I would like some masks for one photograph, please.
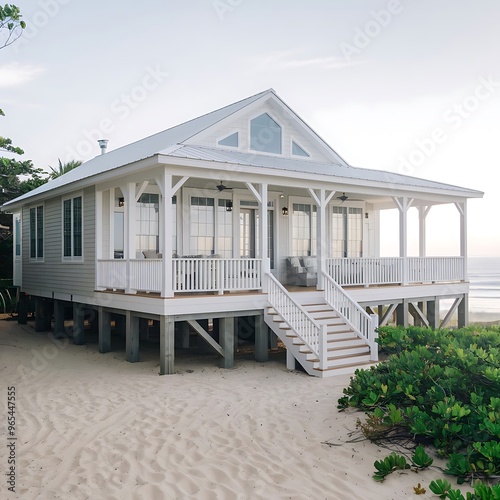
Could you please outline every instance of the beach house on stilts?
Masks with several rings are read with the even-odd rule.
[[[442,299],[453,299],[444,324],[456,313],[460,325],[466,325],[468,308],[467,255],[467,199],[481,197],[482,192],[394,173],[351,167],[271,89],[107,153],[105,141],[100,141],[104,153],[66,174],[3,206],[15,216],[14,275],[21,292],[35,299],[36,329],[49,328],[53,317],[56,332],[63,332],[65,314],[72,310],[74,344],[85,344],[84,315],[91,309],[97,317],[100,352],[110,351],[111,320],[119,318],[124,330],[127,361],[139,361],[143,325],[152,322],[159,328],[160,374],[173,374],[175,346],[188,347],[190,335],[199,335],[220,357],[222,367],[231,368],[240,318],[250,318],[255,335],[255,358],[265,362],[272,339],[279,338],[287,348],[287,367],[294,368],[297,361],[309,374],[323,377],[337,374],[377,359],[376,328],[395,316],[397,322],[440,327],[439,304]],[[454,257],[426,256],[426,219],[434,205],[449,204],[456,206],[460,245]],[[399,231],[400,249],[398,257],[380,257],[381,212],[390,208],[399,210],[399,222],[392,230]],[[408,212],[419,212],[419,256],[408,256]],[[20,321],[25,321],[25,306],[21,303]]]

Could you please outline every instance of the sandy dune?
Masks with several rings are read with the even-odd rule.
[[[260,499],[395,499],[414,496],[413,487],[420,481],[426,488],[430,480],[442,476],[435,471],[394,475],[379,485],[371,479],[374,461],[389,453],[369,443],[346,443],[360,413],[338,413],[335,403],[349,380],[348,376],[323,380],[310,377],[300,372],[288,372],[282,359],[262,364],[249,359],[237,359],[233,370],[218,369],[214,357],[191,356],[177,361],[177,375],[160,377],[154,355],[148,360],[134,364],[126,363],[123,351],[99,355],[96,345],[75,346],[65,340],[57,347],[47,334],[35,333],[31,325],[19,326],[13,322],[0,321],[0,409],[6,414],[7,386],[16,386],[17,402],[18,463],[16,497],[9,493],[4,480],[0,486],[0,498],[45,499]],[[0,469],[3,473],[7,460],[3,444],[0,448]],[[3,417],[0,437],[5,442],[5,426]],[[417,498],[436,498],[430,492]],[[325,440],[338,445],[329,447]]]

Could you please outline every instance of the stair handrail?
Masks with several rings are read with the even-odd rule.
[[[320,370],[326,366],[327,354],[327,327],[318,323],[290,294],[282,284],[270,273],[266,273],[268,280],[268,301],[271,306],[281,317],[284,323],[286,323],[311,352],[317,356],[320,361]]]
[[[327,273],[323,272],[325,289],[324,290],[325,300],[353,330],[358,336],[366,341],[370,347],[372,361],[378,361],[378,346],[376,339],[378,336],[377,330],[378,326],[378,315],[369,315],[334,279]]]

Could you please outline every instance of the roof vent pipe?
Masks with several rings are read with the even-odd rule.
[[[97,141],[101,150],[101,155],[103,155],[105,154],[107,149],[107,145],[109,141],[106,139],[101,139]]]

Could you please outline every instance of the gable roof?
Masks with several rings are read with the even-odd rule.
[[[282,171],[290,171],[319,174],[348,179],[355,179],[359,181],[385,182],[394,185],[454,191],[458,196],[475,197],[482,196],[481,192],[446,184],[383,171],[359,168],[350,166],[283,101],[272,88],[158,133],[98,156],[65,174],[3,205],[5,207],[16,205],[28,199],[138,161],[160,155],[176,158],[182,158],[278,169]],[[298,121],[303,128],[319,142],[335,161],[323,163],[305,159],[299,159],[250,153],[183,144],[190,139],[223,120],[264,98],[272,98]]]
[[[153,156],[169,146],[180,144],[211,126],[251,104],[267,94],[275,92],[271,89],[265,91],[211,112],[163,131],[108,152],[106,154],[97,156],[65,174],[13,200],[7,202],[4,206],[38,195],[74,182]]]

